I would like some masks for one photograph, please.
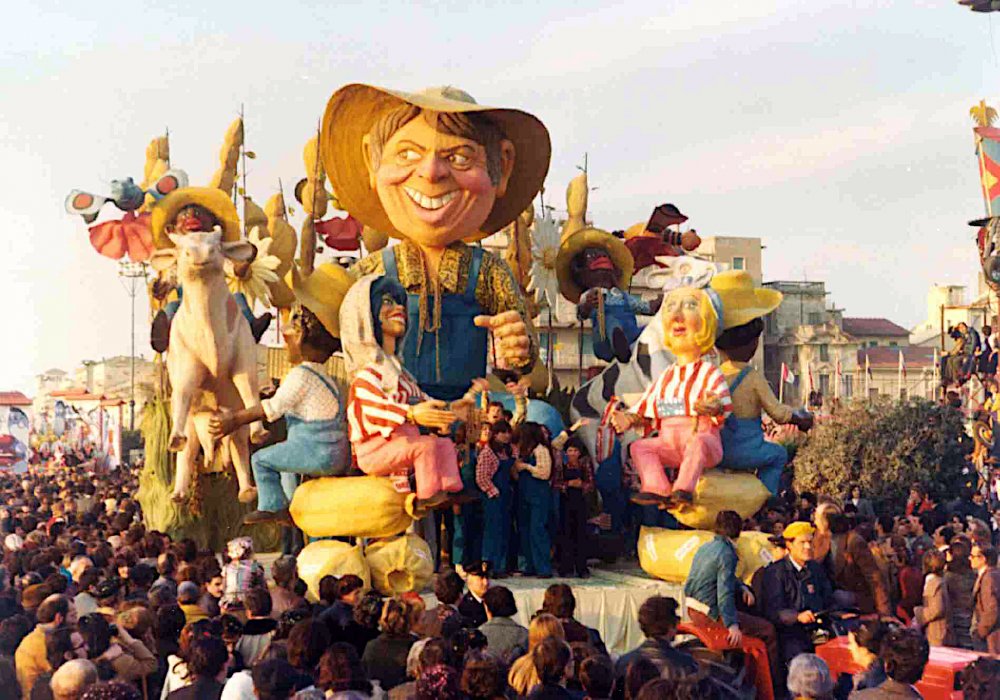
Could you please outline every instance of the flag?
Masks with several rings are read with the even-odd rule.
[[[811,363],[807,364],[808,382],[809,390],[811,393],[814,389],[814,385],[812,369]]]
[[[993,216],[995,211],[1000,215],[1000,129],[989,127],[975,127],[974,131],[976,138],[977,155],[979,162],[980,180],[988,215]]]
[[[795,376],[784,362],[781,366],[781,379],[782,383],[794,384],[795,380]]]
[[[835,375],[839,378],[843,376],[841,360],[839,355],[836,360],[835,367]]]
[[[904,357],[901,349],[898,354],[898,370],[903,379],[905,380],[907,375]]]
[[[866,351],[865,358],[865,369],[868,379],[872,379],[873,377],[868,354]]]

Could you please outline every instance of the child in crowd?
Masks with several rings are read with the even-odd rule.
[[[246,536],[234,538],[228,542],[226,553],[229,561],[223,568],[223,579],[224,583],[223,596],[220,605],[221,609],[228,612],[243,610],[244,596],[252,588],[266,585],[265,572],[261,564],[255,560],[252,539]]]
[[[553,467],[552,488],[560,494],[560,510],[558,543],[559,557],[559,576],[566,577],[576,575],[582,578],[588,578],[586,535],[588,514],[586,495],[594,492],[595,486],[593,467],[585,445],[579,438],[573,437],[567,441],[565,448],[565,464],[560,460],[556,460]]]
[[[537,423],[528,421],[521,425],[514,437],[514,442],[517,446],[517,459],[514,465],[513,474],[518,483],[517,523],[520,541],[519,568],[523,574],[548,579],[552,576],[551,551],[551,540],[548,524],[552,503],[551,477],[553,458],[550,446],[542,426]]]

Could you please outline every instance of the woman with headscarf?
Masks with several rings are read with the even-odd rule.
[[[417,508],[425,511],[449,505],[452,495],[463,490],[454,443],[447,438],[420,434],[420,426],[437,431],[448,429],[458,418],[452,407],[425,394],[398,358],[407,328],[406,293],[400,284],[388,276],[366,275],[358,280],[347,293],[340,311],[341,334],[348,372],[352,377],[348,402],[349,435],[361,470],[370,475],[392,477],[400,490],[407,490],[410,473],[415,472]]]

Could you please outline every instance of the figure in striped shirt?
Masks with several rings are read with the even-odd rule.
[[[419,428],[424,427],[436,432],[447,430],[473,402],[469,396],[448,404],[425,395],[413,377],[402,365],[398,356],[407,327],[406,293],[399,283],[389,277],[368,275],[359,279],[348,292],[341,307],[341,334],[348,372],[352,375],[347,408],[349,434],[359,468],[368,475],[396,477],[398,482],[404,482],[415,471],[417,509],[422,512],[450,505],[463,489],[454,443],[449,439],[435,435],[422,435]]]
[[[719,369],[701,358],[713,347],[721,322],[721,302],[713,291],[683,286],[670,292],[664,299],[661,315],[666,346],[677,359],[645,391],[640,400],[628,411],[616,410],[611,419],[618,432],[638,428],[658,434],[632,442],[630,453],[641,482],[641,493],[632,499],[641,504],[683,504],[692,502],[694,489],[704,470],[715,466],[721,461],[723,453],[719,429],[732,408],[728,384]],[[677,469],[677,476],[672,483],[666,474],[665,468]]]

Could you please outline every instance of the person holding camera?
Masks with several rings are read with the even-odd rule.
[[[95,613],[81,617],[78,624],[79,630],[87,646],[89,659],[97,666],[100,680],[118,680],[140,684],[145,677],[157,671],[158,663],[155,655],[139,640],[133,638],[125,628],[108,622],[103,615]]]

